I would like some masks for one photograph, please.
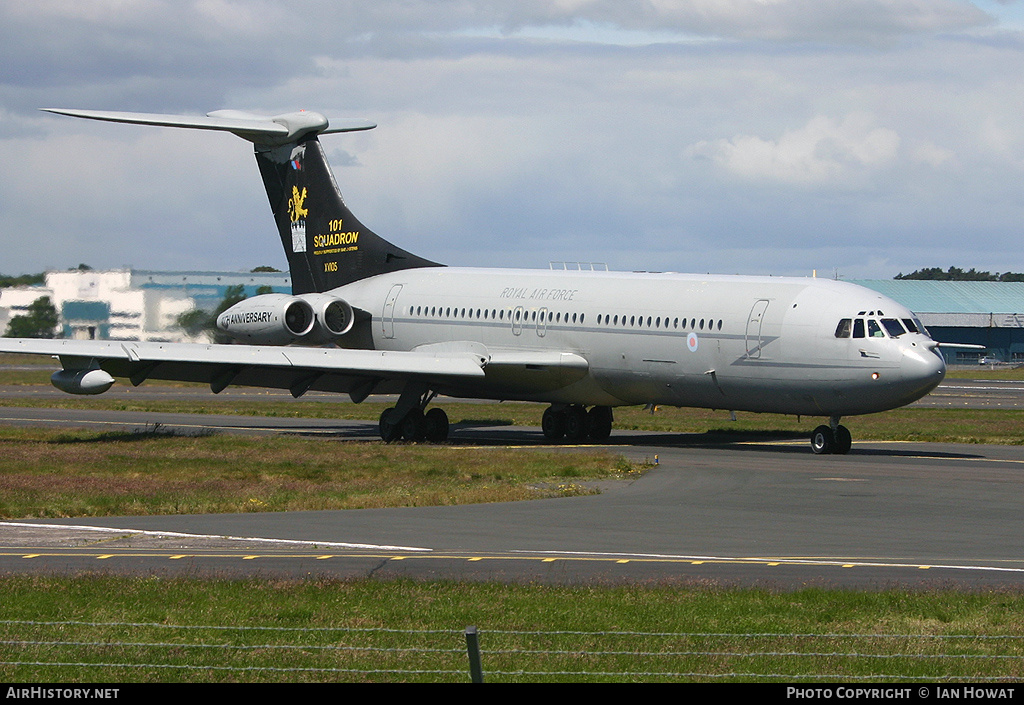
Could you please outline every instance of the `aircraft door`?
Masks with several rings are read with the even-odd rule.
[[[514,309],[512,316],[512,322],[511,326],[513,334],[517,336],[521,334],[526,314],[524,307],[520,306]]]
[[[548,312],[548,308],[542,307],[538,312],[538,318],[536,330],[538,336],[543,338],[546,334],[546,327]]]
[[[382,314],[382,330],[384,338],[391,339],[395,337],[394,328],[394,313],[397,299],[403,287],[401,284],[396,284],[391,289],[386,297]]]
[[[761,299],[755,302],[750,312],[746,326],[745,335],[746,355],[748,359],[759,359],[761,356],[762,338],[762,328],[766,310],[769,304],[768,300]]]

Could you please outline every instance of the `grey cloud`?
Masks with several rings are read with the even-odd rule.
[[[0,152],[13,167],[0,177],[0,234],[7,243],[4,270],[15,273],[52,265],[223,267],[281,264],[280,249],[248,147],[230,136],[112,126],[38,114],[35,109],[47,105],[193,113],[221,107],[273,111],[304,107],[335,116],[359,115],[381,124],[374,132],[323,138],[347,201],[367,225],[413,251],[454,264],[545,266],[549,259],[598,260],[618,268],[794,273],[837,266],[863,275],[889,261],[894,272],[940,263],[910,260],[972,244],[970,267],[1021,269],[1024,265],[988,263],[1014,251],[1023,206],[1017,188],[1024,167],[1024,132],[1019,119],[1021,37],[1015,32],[960,32],[988,21],[971,4],[947,1],[792,0],[788,2],[425,2],[113,2],[128,11],[119,17],[91,10],[109,3],[40,2],[34,19],[0,6]],[[681,41],[642,46],[601,44],[586,26],[677,32]],[[770,152],[754,178],[740,178],[722,164],[741,135]],[[803,155],[803,173],[833,167],[823,188],[810,188],[771,171],[785,154]],[[579,41],[540,38],[530,27],[579,26]],[[704,143],[704,162],[687,158],[686,147]],[[731,41],[687,41],[683,35],[698,33]],[[845,123],[851,115],[871,115],[862,126]],[[45,252],[31,242],[40,236],[54,245]],[[809,128],[824,120],[820,140]]]

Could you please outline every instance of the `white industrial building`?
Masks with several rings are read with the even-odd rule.
[[[247,296],[253,296],[258,289],[267,287],[276,292],[290,293],[291,283],[288,273],[164,272],[125,269],[108,271],[80,270],[46,272],[44,285],[0,289],[0,330],[5,330],[11,318],[25,313],[32,302],[41,297],[49,297],[60,317],[58,338],[184,342],[192,340],[175,324],[180,315],[194,308],[214,309],[223,298],[228,287],[242,285]]]

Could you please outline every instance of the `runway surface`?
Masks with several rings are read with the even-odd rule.
[[[947,379],[936,390],[912,405],[916,407],[1000,408],[1011,409],[1024,408],[1024,381],[1010,380],[964,379]]]
[[[806,441],[703,445],[683,435],[615,431],[609,445],[631,459],[657,461],[658,465],[634,482],[604,483],[601,495],[516,503],[374,510],[0,522],[0,571],[104,571],[149,574],[452,578],[456,579],[555,582],[607,582],[680,581],[731,585],[883,587],[895,584],[946,586],[1024,585],[1024,447],[858,442],[847,456],[813,456]],[[376,437],[375,423],[323,420],[60,410],[0,407],[0,422],[138,427],[148,424],[249,433],[296,433],[324,435],[325,443]],[[457,446],[544,446],[539,429],[511,427],[456,427],[451,438]],[[985,384],[949,388],[949,396],[933,395],[932,403],[1014,405],[1024,397],[1024,385]]]

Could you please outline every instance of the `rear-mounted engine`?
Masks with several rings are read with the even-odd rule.
[[[217,320],[217,328],[236,339],[249,344],[266,345],[285,345],[298,342],[305,344],[322,344],[337,339],[351,330],[354,320],[353,308],[344,300],[322,294],[295,296],[284,294],[262,294],[239,302],[221,314]]]

